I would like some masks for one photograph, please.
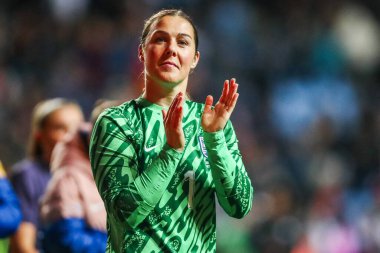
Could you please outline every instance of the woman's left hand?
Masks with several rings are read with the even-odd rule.
[[[201,122],[203,130],[206,132],[216,132],[224,128],[232,113],[235,107],[239,94],[237,93],[238,85],[235,79],[225,80],[223,89],[222,94],[219,100],[216,104],[214,108],[212,108],[213,102],[213,97],[210,95],[207,96]]]

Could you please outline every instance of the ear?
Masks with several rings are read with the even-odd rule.
[[[141,43],[138,48],[138,57],[141,62],[144,62],[145,61],[144,57],[144,53]]]
[[[198,50],[195,54],[192,65],[191,64],[191,69],[195,69],[195,68],[197,65],[199,61],[200,57],[200,53]]]

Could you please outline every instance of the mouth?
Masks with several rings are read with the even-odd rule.
[[[161,66],[172,66],[178,69],[179,69],[178,65],[177,65],[174,63],[170,61],[166,61],[162,63]]]

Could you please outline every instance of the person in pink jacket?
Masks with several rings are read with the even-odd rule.
[[[106,235],[106,211],[95,184],[92,173],[88,153],[88,141],[87,137],[91,127],[89,124],[81,127],[80,131],[73,135],[65,137],[65,140],[57,144],[53,151],[51,163],[51,169],[53,174],[52,178],[42,199],[40,210],[40,214],[45,230],[45,236],[42,241],[42,245],[44,252],[105,252],[107,236]]]
[[[89,155],[89,137],[93,124],[100,113],[105,109],[112,106],[118,105],[120,102],[116,100],[98,100],[91,114],[91,123],[82,124],[78,131],[74,134],[67,135],[64,140],[56,144],[53,151],[50,165],[52,173],[52,178],[49,183],[41,201],[40,208],[40,215],[44,228],[45,236],[42,241],[42,247],[45,253],[75,253],[79,252],[84,253],[88,252],[95,253],[105,252],[107,240],[106,227],[106,212],[103,201],[98,192],[93,176],[90,164]]]

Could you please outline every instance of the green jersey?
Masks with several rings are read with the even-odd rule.
[[[216,252],[216,227],[215,194],[223,209],[232,217],[240,218],[248,213],[252,205],[253,188],[245,169],[238,148],[236,136],[230,120],[222,131],[211,133],[203,132],[201,125],[201,116],[205,105],[189,101],[185,102],[183,108],[183,128],[186,144],[184,152],[178,152],[166,144],[165,130],[163,124],[162,107],[140,98],[106,110],[99,117],[93,129],[90,147],[90,156],[94,177],[107,211],[107,227],[108,235],[107,252]]]

